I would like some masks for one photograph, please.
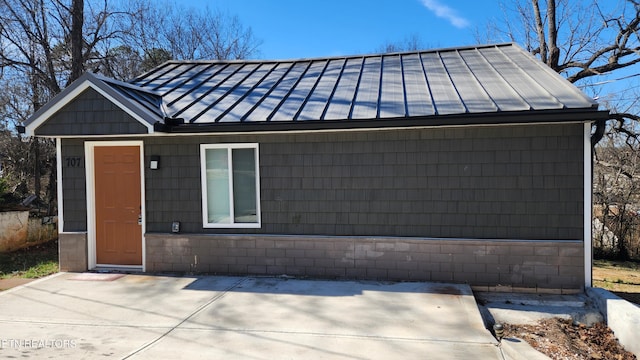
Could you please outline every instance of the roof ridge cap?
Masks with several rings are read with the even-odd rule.
[[[135,91],[146,93],[157,97],[162,98],[162,95],[156,92],[146,88],[124,81],[122,81],[105,76],[104,75],[88,72],[86,73],[92,76],[96,78],[95,79],[103,82],[109,85],[113,85],[125,87]]]
[[[329,56],[324,56],[301,58],[275,59],[221,59],[199,60],[170,60],[158,66],[158,68],[171,64],[178,64],[182,65],[191,64],[229,64],[238,63],[242,64],[257,63],[263,64],[268,63],[306,62],[313,61],[324,61],[348,59],[403,55],[427,53],[436,53],[495,47],[514,46],[522,48],[514,42],[502,42],[504,43],[484,44],[472,45],[449,47],[426,49],[421,49],[393,52],[383,52],[356,54]]]

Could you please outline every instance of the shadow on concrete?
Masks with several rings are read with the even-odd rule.
[[[242,283],[229,288],[229,279],[241,280],[241,277],[206,276],[208,277],[197,277],[183,289],[185,290],[208,291],[231,291],[236,292],[259,293],[324,296],[350,296],[361,295],[367,291],[372,291],[437,294],[457,296],[467,295],[473,296],[468,286],[444,283],[404,282],[373,281],[355,280],[329,280],[301,279],[286,277],[249,277],[243,278],[251,284]]]

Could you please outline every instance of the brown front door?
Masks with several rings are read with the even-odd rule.
[[[95,173],[96,257],[96,263],[100,265],[142,265],[142,232],[139,217],[141,213],[141,191],[140,150],[139,146],[95,146],[94,151]]]

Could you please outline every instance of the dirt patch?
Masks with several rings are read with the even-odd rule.
[[[5,290],[26,284],[34,280],[34,279],[17,278],[1,279],[0,277],[0,291]]]
[[[516,337],[526,341],[537,350],[554,360],[595,360],[599,359],[628,360],[636,359],[635,355],[627,351],[619,344],[612,331],[604,324],[600,323],[590,327],[582,325],[574,325],[571,320],[553,318],[542,320],[534,325],[516,325],[504,324],[505,337]]]
[[[532,346],[552,359],[573,360],[612,359],[619,360],[636,359],[635,355],[624,350],[611,330],[605,324],[599,323],[590,328],[583,325],[574,325],[571,320],[555,318],[540,321],[534,325],[518,325],[504,324],[505,330],[505,337],[517,337],[526,341]],[[594,286],[606,289],[633,303],[640,304],[640,263],[602,260],[595,260],[593,268],[593,274]]]

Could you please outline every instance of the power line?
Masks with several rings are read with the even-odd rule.
[[[633,74],[614,79],[607,80],[590,84],[579,85],[575,85],[579,88],[582,88],[591,86],[602,85],[611,83],[622,80],[628,79],[633,77],[640,76],[640,73],[635,73],[637,74]]]

